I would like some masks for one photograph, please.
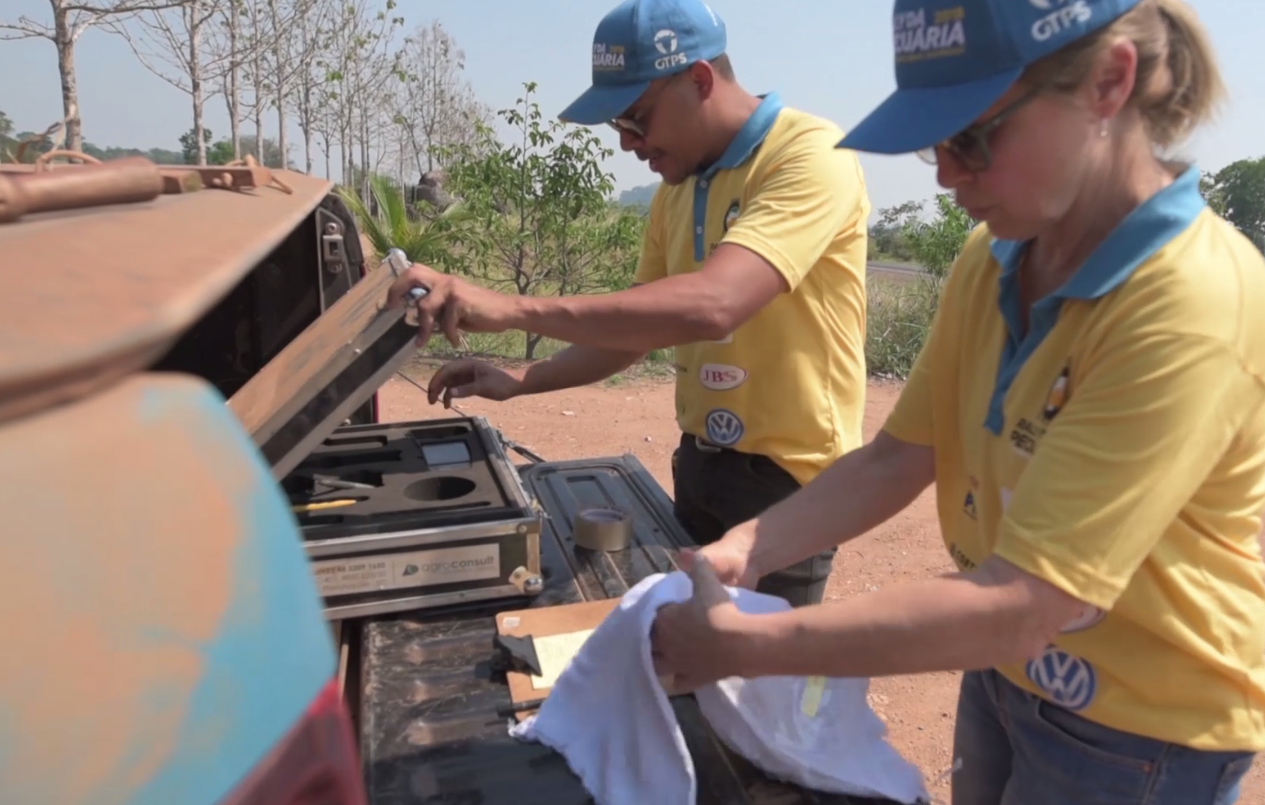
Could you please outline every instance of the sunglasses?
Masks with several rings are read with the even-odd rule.
[[[639,139],[644,139],[648,128],[647,120],[657,105],[660,98],[671,83],[681,76],[688,74],[687,70],[673,76],[662,84],[655,90],[651,90],[637,102],[642,103],[642,108],[631,115],[626,113],[606,122],[619,133],[627,133]]]
[[[988,119],[970,126],[950,138],[930,147],[922,149],[916,152],[921,159],[931,165],[937,165],[937,149],[942,148],[949,153],[965,168],[974,173],[986,171],[992,164],[992,154],[990,146],[991,136],[1004,121],[1040,94],[1043,88],[1038,87],[1029,91]]]

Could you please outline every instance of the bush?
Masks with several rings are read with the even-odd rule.
[[[928,275],[909,280],[869,277],[867,281],[868,302],[866,344],[866,356],[868,372],[872,376],[903,379],[909,374],[927,336],[938,302],[943,279]]]

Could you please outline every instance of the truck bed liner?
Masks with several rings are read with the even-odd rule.
[[[522,606],[515,601],[473,604],[464,608],[375,619],[364,624],[359,669],[361,743],[370,803],[379,805],[584,805],[592,801],[561,755],[541,745],[516,741],[507,734],[508,720],[495,711],[511,702],[504,678],[490,669],[495,613]],[[634,455],[542,463],[520,468],[524,481],[548,514],[540,537],[545,590],[530,604],[534,607],[617,597],[649,574],[674,570],[671,551],[692,543],[672,517],[672,502]],[[821,794],[771,780],[744,759],[727,750],[713,735],[692,696],[673,700],[674,709],[695,763],[699,805],[895,805],[886,801]],[[633,513],[635,543],[629,550],[611,554],[576,551],[570,527],[577,507],[618,503]]]

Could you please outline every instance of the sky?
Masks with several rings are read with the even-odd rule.
[[[711,7],[726,20],[730,53],[740,82],[754,94],[777,90],[786,104],[832,119],[846,130],[895,88],[889,0],[794,0],[783,5],[760,0],[711,0]],[[438,18],[465,52],[467,77],[480,99],[496,110],[513,105],[527,80],[538,83],[537,98],[545,114],[556,115],[588,85],[594,27],[615,1],[573,0],[399,0],[396,12],[405,18],[404,32]],[[89,30],[79,42],[77,56],[81,115],[86,139],[99,146],[179,148],[178,137],[193,125],[189,98],[146,70],[121,39],[101,30]],[[1265,3],[1261,0],[1197,0],[1196,6],[1216,48],[1231,99],[1219,119],[1182,147],[1182,155],[1213,171],[1240,158],[1265,156],[1265,70],[1261,70],[1260,32],[1265,30]],[[62,116],[55,48],[49,40],[0,41],[0,107],[20,131],[42,129]],[[861,155],[874,211],[912,199],[929,199],[937,190],[933,169],[912,156]],[[615,133],[601,126],[600,135],[617,154],[605,166],[615,175],[618,191],[657,181],[657,177],[632,155],[620,153]],[[0,0],[0,23],[25,15],[41,22],[49,21],[49,0]],[[222,98],[207,102],[207,123],[217,138],[229,130]]]

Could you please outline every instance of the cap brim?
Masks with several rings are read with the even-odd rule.
[[[1021,68],[994,77],[966,84],[930,88],[898,89],[848,133],[836,146],[858,151],[888,154],[910,153],[936,145],[963,130],[1001,98],[1023,72]]]
[[[607,122],[619,116],[629,109],[644,93],[650,87],[650,81],[629,84],[606,86],[592,86],[558,115],[561,121],[584,125],[595,125]]]

